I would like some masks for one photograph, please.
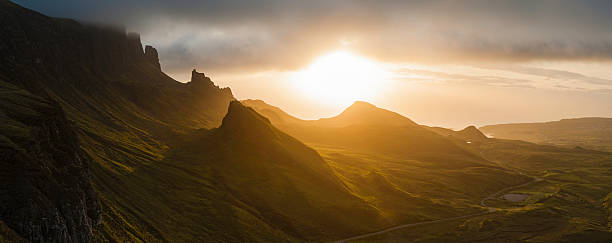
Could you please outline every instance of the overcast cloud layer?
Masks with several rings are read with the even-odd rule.
[[[18,3],[51,16],[66,17],[87,21],[125,25],[131,31],[140,32],[143,42],[154,45],[159,51],[164,68],[168,73],[181,72],[194,66],[207,70],[233,70],[240,71],[291,70],[301,67],[314,57],[326,51],[345,47],[361,54],[387,62],[421,62],[464,63],[518,62],[540,60],[612,61],[612,1],[571,1],[567,0],[525,1],[381,1],[313,0],[309,1],[277,0],[246,1],[232,0],[206,1],[184,0],[173,1],[111,0],[90,1],[68,0],[45,1],[19,0]]]

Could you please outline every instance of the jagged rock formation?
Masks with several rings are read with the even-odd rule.
[[[12,100],[5,100],[0,108],[2,149],[0,177],[0,220],[10,229],[5,232],[15,232],[27,240],[49,242],[87,242],[93,239],[119,241],[132,241],[148,239],[164,239],[159,235],[148,237],[156,231],[142,226],[152,223],[136,216],[130,205],[134,202],[147,199],[135,197],[136,192],[123,190],[126,180],[140,167],[163,159],[163,152],[180,139],[179,135],[203,128],[213,128],[220,125],[229,103],[233,98],[230,90],[207,85],[201,87],[180,83],[160,72],[156,51],[151,47],[143,51],[139,36],[119,28],[85,25],[72,20],[51,18],[24,8],[5,0],[0,0],[0,79],[11,93],[28,95]],[[103,227],[92,227],[100,222],[100,207]],[[2,98],[7,98],[9,93],[2,92]]]
[[[197,72],[197,70],[195,69],[193,69],[191,79],[189,83],[193,85],[214,85],[214,84],[209,77],[208,77],[203,73]]]
[[[123,29],[113,27],[84,25],[71,20],[50,18],[6,1],[1,1],[0,8],[2,23],[0,30],[4,34],[0,40],[0,73],[5,81],[14,84],[42,97],[53,97],[63,105],[71,105],[74,109],[87,113],[108,113],[108,111],[91,111],[92,108],[113,106],[122,103],[126,106],[141,110],[129,113],[143,113],[144,120],[159,120],[164,123],[195,128],[203,127],[212,128],[220,124],[229,102],[233,97],[229,89],[221,89],[208,80],[209,85],[184,85],[159,72],[160,68],[157,52],[153,47],[146,47],[144,51],[138,33],[128,33]],[[92,100],[82,99],[81,95],[100,95]]]
[[[0,214],[0,220],[5,222],[6,226],[26,240],[36,242],[91,242],[93,226],[100,223],[100,211],[96,195],[90,183],[88,167],[92,160],[79,146],[78,140],[63,112],[57,103],[34,96],[14,86],[0,81],[0,112],[0,119],[2,123],[0,138]]]
[[[147,45],[145,47],[145,59],[154,66],[158,69],[161,70],[158,54],[157,50],[151,46]]]
[[[219,90],[220,93],[225,96],[232,97],[231,89],[227,87],[223,88],[221,88],[217,85],[208,77],[203,73],[198,72],[196,71],[198,70],[194,69],[192,71],[192,75],[190,81],[186,84],[190,85],[193,89],[197,89],[206,90],[206,89],[213,90]]]

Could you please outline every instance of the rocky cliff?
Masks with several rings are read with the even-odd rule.
[[[163,153],[180,134],[203,128],[213,128],[220,125],[232,96],[231,91],[213,85],[195,86],[178,82],[161,72],[157,51],[152,47],[143,47],[138,34],[128,33],[122,28],[88,25],[71,20],[48,17],[5,0],[0,1],[0,80],[3,88],[0,103],[0,143],[0,220],[3,226],[0,233],[11,232],[26,240],[42,242],[87,242],[95,239],[121,241],[146,241],[145,236],[154,230],[145,226],[152,223],[136,216],[129,203],[140,200],[134,191],[121,190],[126,187],[121,179],[132,178],[131,174],[139,168],[162,159]],[[149,239],[164,239],[158,235]]]
[[[88,168],[91,158],[80,148],[78,139],[64,113],[57,103],[34,96],[27,92],[4,82],[0,82],[0,105],[2,125],[0,135],[0,197],[0,219],[10,229],[28,241],[41,242],[89,242],[92,238],[92,227],[100,222],[100,211],[97,201],[97,197],[91,186]]]

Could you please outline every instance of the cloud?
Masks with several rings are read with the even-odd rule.
[[[171,73],[185,71],[195,65],[203,69],[248,71],[257,70],[283,70],[300,68],[314,57],[332,49],[349,48],[358,53],[389,62],[483,63],[500,62],[521,62],[541,60],[611,61],[612,54],[612,22],[609,17],[612,1],[589,1],[553,0],[531,1],[524,0],[510,1],[485,0],[477,1],[398,1],[338,0],[334,1],[236,0],[201,1],[192,0],[160,1],[128,0],[82,1],[72,0],[44,1],[19,0],[20,4],[53,16],[68,17],[82,20],[126,25],[130,30],[140,32],[144,41],[157,47],[165,70]]]
[[[463,84],[484,85],[488,86],[511,87],[530,88],[534,88],[534,82],[530,80],[487,75],[475,75],[453,74],[444,72],[416,69],[402,68],[395,71],[397,80],[401,80],[413,82],[442,82],[446,84]]]
[[[484,68],[503,70],[524,74],[534,75],[542,77],[564,81],[577,82],[586,84],[590,84],[600,86],[605,86],[612,87],[612,80],[589,76],[578,73],[560,70],[523,66],[515,65],[493,66],[481,66]]]

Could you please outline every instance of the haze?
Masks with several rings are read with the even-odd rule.
[[[405,115],[420,123],[455,128],[500,123],[556,120],[571,117],[612,117],[612,20],[609,15],[612,3],[608,1],[308,1],[173,1],[152,3],[144,1],[22,1],[16,3],[52,16],[73,18],[90,22],[127,25],[128,30],[141,33],[142,41],[158,49],[163,70],[178,80],[188,80],[192,67],[203,71],[221,86],[231,86],[237,99],[262,99],[300,118],[311,119],[336,115],[355,100],[364,100]],[[331,55],[331,61],[316,69],[317,64]]]

